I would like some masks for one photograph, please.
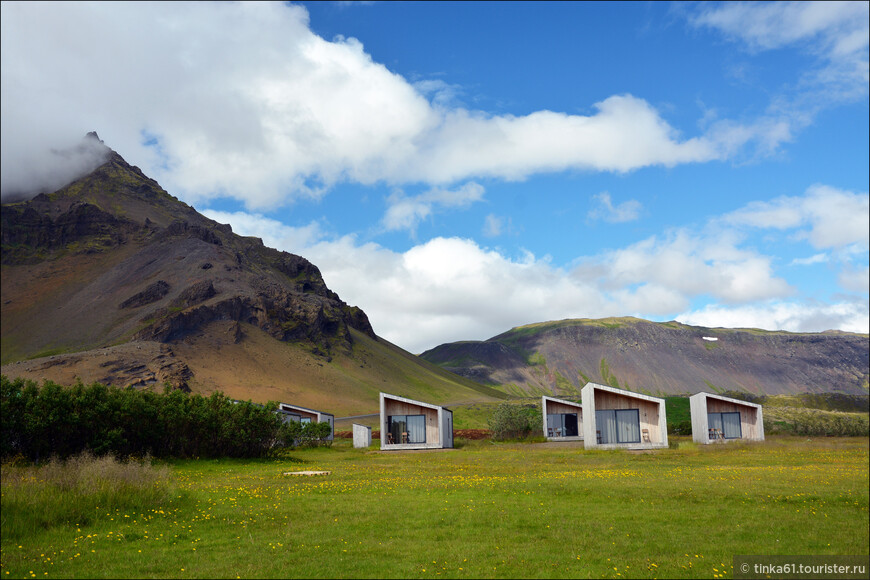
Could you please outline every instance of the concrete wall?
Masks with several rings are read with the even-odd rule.
[[[372,436],[372,431],[371,427],[366,426],[354,423],[352,426],[353,430],[353,444],[354,448],[367,448],[371,446]]]

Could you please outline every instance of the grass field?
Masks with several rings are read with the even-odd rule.
[[[170,463],[172,484],[149,496],[148,505],[105,499],[110,505],[92,505],[70,492],[67,501],[80,503],[92,512],[62,525],[7,520],[7,513],[26,521],[28,512],[20,509],[31,483],[7,484],[16,468],[5,464],[2,503],[2,574],[3,578],[258,577],[498,578],[559,577],[637,578],[674,577],[709,578],[732,577],[733,554],[868,554],[868,438],[802,438],[781,436],[761,444],[695,445],[687,438],[677,438],[678,448],[646,453],[585,450],[574,444],[494,444],[490,441],[462,442],[455,451],[387,452],[351,449],[349,441],[339,441],[331,448],[299,450],[282,459],[253,461],[187,461]],[[292,477],[283,474],[298,470],[327,470],[330,476]]]

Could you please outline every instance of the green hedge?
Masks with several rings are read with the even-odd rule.
[[[166,389],[161,393],[129,388],[123,389],[95,383],[87,386],[80,383],[68,388],[46,380],[41,387],[32,381],[17,379],[12,381],[2,376],[2,433],[0,437],[0,451],[4,457],[21,455],[37,462],[53,456],[65,458],[87,451],[100,455],[110,453],[120,457],[151,455],[157,457],[234,457],[245,458],[266,456],[276,449],[310,441],[312,428],[302,431],[298,425],[283,422],[275,412],[277,404],[257,405],[250,402],[236,402],[219,392],[207,397]]]

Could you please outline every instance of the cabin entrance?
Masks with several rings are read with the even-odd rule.
[[[574,437],[579,436],[578,413],[562,413],[560,414],[547,414],[547,429],[548,437]]]
[[[393,443],[410,443],[421,444],[426,443],[426,426],[425,415],[392,415],[387,417],[388,427],[388,431],[392,438]]]
[[[724,412],[722,413],[708,413],[708,427],[712,433],[720,434],[725,439],[742,439],[741,417],[739,412]]]
[[[597,442],[601,444],[626,443],[640,443],[641,439],[640,434],[639,409],[618,409],[616,410],[595,410],[596,427],[601,440]]]

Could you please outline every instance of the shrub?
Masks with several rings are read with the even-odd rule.
[[[288,421],[281,426],[280,444],[287,447],[296,447],[300,446],[309,447],[313,447],[321,445],[332,445],[328,439],[331,429],[330,424],[326,422],[318,422],[302,423],[298,421]]]
[[[250,402],[233,401],[220,392],[205,397],[167,388],[162,394],[130,388],[123,389],[94,383],[88,386],[79,383],[68,389],[47,380],[40,388],[32,381],[9,381],[4,375],[0,380],[2,396],[2,419],[0,423],[0,452],[4,458],[21,454],[33,461],[45,460],[54,455],[63,459],[87,450],[97,455],[113,454],[119,457],[152,455],[162,457],[261,457],[269,454],[282,442],[281,420],[276,414],[277,404],[257,405]]]
[[[519,405],[503,402],[497,406],[488,422],[494,440],[500,441],[526,438],[535,429],[535,425],[539,424],[541,420],[541,411],[533,405]]]
[[[870,417],[863,413],[849,413],[790,407],[780,407],[778,408],[766,408],[764,412],[764,425],[766,434],[784,433],[805,436],[870,436]]]
[[[673,422],[675,423],[668,422],[667,427],[668,435],[692,435],[692,424],[691,420],[682,420],[684,421]]]

